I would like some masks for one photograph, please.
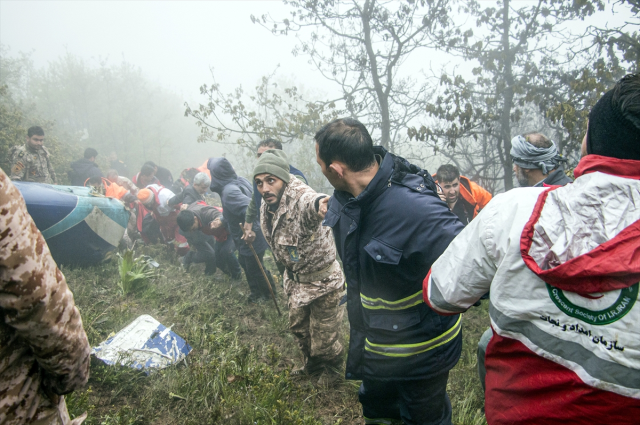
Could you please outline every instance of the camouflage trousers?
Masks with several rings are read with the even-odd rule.
[[[5,408],[11,409],[11,405],[5,406],[0,406],[0,423],[10,425],[14,425],[24,424],[26,419],[29,424],[34,425],[79,425],[83,423],[88,413],[86,412],[71,421],[66,405],[64,396],[39,394],[39,392],[34,395],[33,405],[29,406],[29,410],[28,414],[32,419],[15,417],[14,415],[7,415]],[[10,403],[13,400],[3,400]],[[25,402],[25,397],[21,401]]]
[[[289,310],[290,328],[297,341],[304,358],[304,366],[307,373],[319,373],[326,367],[340,368],[342,364],[342,352],[343,348],[340,339],[344,307],[339,305],[342,291],[335,290],[314,300],[309,304]]]

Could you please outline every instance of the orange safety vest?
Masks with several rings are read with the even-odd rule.
[[[461,175],[459,178],[460,184],[460,196],[473,207],[473,218],[475,218],[480,211],[487,205],[492,198],[491,194],[476,183],[466,177]],[[432,177],[437,183],[436,177],[436,173]]]

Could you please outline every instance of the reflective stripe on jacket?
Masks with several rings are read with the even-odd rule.
[[[435,193],[435,185],[428,173],[376,146],[377,156],[380,160],[380,169],[365,190],[356,199],[346,192],[334,191],[324,223],[333,229],[338,251],[343,263],[347,284],[347,305],[351,329],[346,374],[347,379],[367,379],[390,380],[424,379],[450,369],[457,363],[461,348],[460,323],[458,316],[442,317],[434,313],[421,299],[421,282],[431,265],[464,226]]]

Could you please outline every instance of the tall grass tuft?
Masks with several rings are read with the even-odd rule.
[[[134,259],[134,251],[131,249],[126,249],[123,254],[118,254],[119,262],[118,268],[120,274],[120,278],[118,282],[118,286],[123,296],[125,296],[132,292],[144,287],[148,280],[154,276],[154,269],[151,263],[151,259],[146,256],[140,256]]]

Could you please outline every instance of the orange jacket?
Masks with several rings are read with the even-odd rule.
[[[102,177],[102,183],[105,190],[105,197],[116,198],[114,199],[122,200],[129,191],[125,188]],[[87,186],[89,178],[87,179],[83,185]]]
[[[122,200],[123,198],[129,191],[116,183],[110,182],[110,184],[106,186],[106,189],[105,196],[117,199]]]
[[[460,196],[473,207],[473,218],[475,218],[480,211],[487,205],[492,198],[491,194],[476,183],[466,177],[461,175],[459,178],[460,184]],[[437,182],[435,173],[432,178]]]

